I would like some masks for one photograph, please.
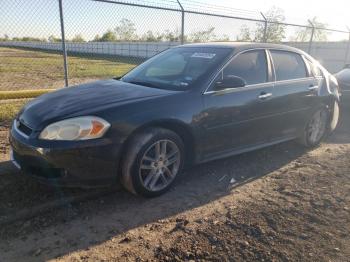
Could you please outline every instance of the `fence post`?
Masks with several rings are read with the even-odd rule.
[[[68,84],[68,74],[67,55],[65,38],[64,22],[63,15],[63,11],[62,0],[58,0],[59,4],[60,21],[61,29],[61,34],[62,50],[63,54],[64,70],[64,75],[65,85],[67,88]]]
[[[308,49],[308,54],[311,54],[311,50],[313,41],[314,34],[315,32],[315,28],[313,23],[309,20],[308,21],[312,27],[311,35],[310,37]]]
[[[177,0],[177,2],[179,5],[181,9],[182,16],[181,25],[181,44],[184,44],[184,32],[185,16],[185,11],[180,1],[181,0]]]
[[[265,42],[266,44],[267,40],[267,33],[268,21],[265,15],[261,12],[260,13],[264,20],[264,30],[262,42]]]
[[[348,26],[347,28],[349,32],[348,34],[349,34],[347,45],[347,47],[345,56],[344,67],[347,63],[348,65],[348,59],[350,48],[350,29]]]

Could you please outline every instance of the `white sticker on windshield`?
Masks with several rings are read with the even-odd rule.
[[[210,53],[194,53],[191,57],[197,58],[201,58],[210,59],[214,58],[216,54]]]

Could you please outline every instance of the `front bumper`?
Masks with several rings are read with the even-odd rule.
[[[117,182],[118,174],[118,160],[120,157],[121,145],[113,143],[110,139],[100,139],[81,141],[45,141],[27,137],[17,130],[16,128],[12,127],[10,133],[11,155],[11,159],[14,165],[22,170],[27,175],[34,177],[42,182],[60,186],[79,187],[86,187],[109,186]]]

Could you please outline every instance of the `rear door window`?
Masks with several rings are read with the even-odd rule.
[[[276,81],[281,81],[286,80],[303,78],[307,77],[307,72],[305,64],[302,58],[299,54],[291,52],[285,51],[270,50],[275,70],[276,77]]]

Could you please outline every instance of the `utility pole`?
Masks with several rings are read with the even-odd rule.
[[[62,0],[58,0],[59,4],[60,21],[61,29],[61,34],[62,50],[63,54],[64,70],[64,75],[65,85],[67,88],[68,84],[68,74],[67,55],[66,47],[65,36],[64,22],[63,15],[63,9]]]
[[[184,34],[185,18],[185,11],[180,1],[181,0],[177,0],[177,2],[179,5],[181,9],[182,16],[181,23],[181,44],[184,44]]]

